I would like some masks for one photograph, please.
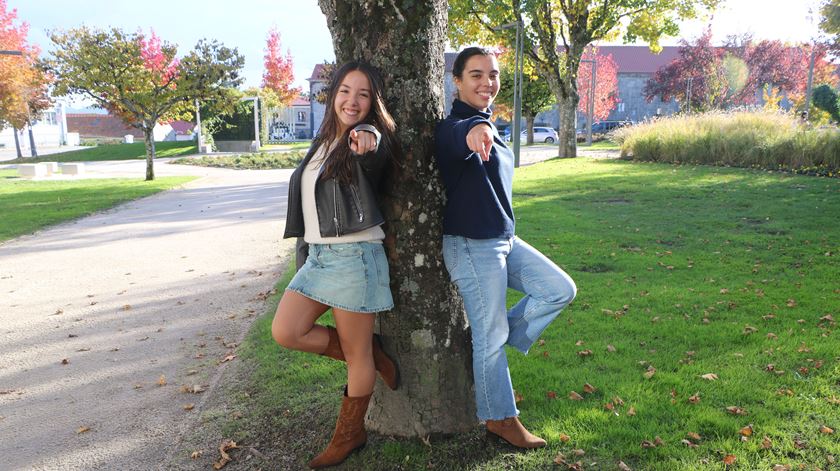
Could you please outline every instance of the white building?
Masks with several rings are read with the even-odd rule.
[[[74,140],[74,136],[68,136],[65,106],[58,102],[53,108],[43,113],[33,124],[32,129],[36,150],[40,147],[57,147],[63,145],[78,145],[78,136],[75,136],[75,142],[68,142],[68,139]],[[0,129],[0,148],[7,149],[15,149],[14,130],[10,127]],[[22,153],[30,156],[30,148],[29,127],[18,130],[18,138]]]

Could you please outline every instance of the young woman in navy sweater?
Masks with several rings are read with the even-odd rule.
[[[457,57],[453,67],[454,82],[458,90],[450,115],[436,127],[436,160],[448,194],[443,223],[443,255],[448,272],[463,298],[472,333],[474,382],[478,419],[486,422],[487,431],[520,448],[535,448],[545,446],[546,442],[528,431],[519,420],[504,347],[509,345],[525,354],[549,324],[576,296],[576,287],[572,279],[553,262],[515,235],[515,220],[512,207],[513,154],[500,137],[492,122],[490,106],[499,90],[499,68],[497,58],[485,49],[473,47],[463,50]],[[506,310],[506,291],[508,287],[526,294],[511,310]]]

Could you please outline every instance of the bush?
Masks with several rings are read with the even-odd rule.
[[[822,84],[814,89],[813,100],[813,105],[818,108],[830,114],[832,120],[836,122],[840,122],[840,97],[830,85]]]
[[[614,134],[614,138],[621,148],[621,157],[648,161],[702,164],[771,169],[832,176],[837,174],[840,169],[840,130],[836,127],[812,127],[799,121],[791,114],[764,112],[711,112],[697,115],[680,115],[656,120],[621,129]]]
[[[204,156],[196,158],[183,158],[175,160],[169,163],[178,164],[237,169],[252,169],[256,170],[267,169],[283,169],[294,168],[305,158],[305,153],[300,151],[293,151],[289,152],[261,152],[257,153],[241,154],[233,156]]]

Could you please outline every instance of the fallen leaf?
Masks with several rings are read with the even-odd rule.
[[[748,325],[743,329],[743,334],[745,335],[749,335],[753,333],[757,332],[758,329],[752,326]]]
[[[90,431],[90,428],[86,426],[82,426],[78,428],[76,432],[78,434],[86,433],[86,432]]]
[[[184,404],[183,409],[186,411],[190,411],[194,409],[195,405],[194,403]]]
[[[574,391],[571,391],[568,396],[570,398],[568,399],[579,401],[584,399],[581,395]]]
[[[564,443],[566,443],[570,441],[570,436],[564,433],[561,433],[559,436],[560,441]]]
[[[562,453],[558,453],[555,457],[553,461],[554,463],[559,465],[564,464],[566,464],[565,457],[566,456]]]
[[[613,403],[611,402],[609,402],[605,404],[604,407],[606,410],[613,411],[615,407]]]
[[[690,438],[696,441],[700,441],[701,440],[701,436],[698,434],[694,432],[688,432],[687,435]]]
[[[628,410],[626,414],[629,416],[635,416],[636,414],[636,412],[635,407],[631,406]]]
[[[128,311],[132,309],[132,306],[128,304],[126,304],[120,309],[123,311]]]
[[[682,439],[681,442],[682,443],[687,446],[693,448],[699,447],[698,446],[698,445],[686,439]]]
[[[770,449],[772,446],[772,441],[766,436],[764,436],[761,444],[761,448],[764,449]]]
[[[663,446],[664,444],[663,440],[658,436],[655,436],[654,443],[657,446]]]
[[[69,359],[65,358],[61,360],[61,364],[64,365],[68,365],[70,363]]]
[[[590,356],[593,354],[592,350],[588,349],[580,351],[577,354],[582,357],[589,356]]]
[[[735,406],[729,406],[727,407],[726,408],[727,412],[734,415],[747,415],[747,412],[743,409],[739,407]]]
[[[692,403],[693,404],[697,404],[701,401],[700,400],[699,392],[698,392],[688,398],[688,402]]]
[[[195,450],[197,451],[193,451],[190,456],[192,460],[198,459],[202,454],[203,453],[199,450]]]
[[[725,465],[730,465],[734,464],[737,459],[736,455],[731,454],[727,454],[722,460]]]
[[[546,394],[549,399],[556,399],[557,395],[556,392],[552,391],[548,391],[547,394]]]
[[[160,386],[165,386],[167,383],[165,376],[166,375],[161,374],[157,382],[157,385]]]
[[[792,469],[790,465],[787,465],[777,464],[772,467],[772,471],[789,471]]]
[[[654,443],[648,440],[643,440],[645,441],[641,442],[641,447],[644,448],[655,448],[656,446]]]
[[[708,373],[700,376],[702,377],[700,378],[708,380],[713,381],[718,379],[718,375],[717,375],[714,373]]]
[[[786,303],[787,306],[792,308],[796,306],[796,301],[792,299],[788,299]]]
[[[192,388],[191,392],[194,394],[198,394],[203,392],[206,390],[200,385],[194,385]]]
[[[617,405],[622,406],[624,405],[624,403],[623,399],[617,396],[613,398],[613,402]]]
[[[652,366],[649,366],[644,374],[643,373],[644,378],[648,379],[652,378],[655,374],[656,372],[656,368]]]
[[[616,348],[613,345],[609,344],[608,344],[606,348],[607,348],[607,351],[612,352],[616,352]]]
[[[545,341],[544,339],[539,339],[538,343],[540,347],[541,346],[544,346],[546,342]]]
[[[577,457],[583,456],[585,455],[585,451],[581,449],[575,449],[572,451]]]
[[[794,439],[794,447],[798,449],[804,449],[808,448],[808,447],[807,443],[803,441],[798,439]]]
[[[820,430],[821,433],[826,434],[833,434],[834,432],[834,430],[824,425],[821,425],[819,430]]]
[[[753,431],[752,424],[750,424],[740,429],[739,432],[742,436],[748,437],[752,435]]]
[[[584,392],[587,393],[591,394],[597,391],[597,388],[593,386],[588,383],[585,383],[583,387]]]
[[[515,402],[518,403],[523,400],[523,397],[521,393],[515,391]]]
[[[237,355],[236,354],[232,354],[224,357],[225,358],[221,360],[220,363],[223,363],[231,361],[237,357]]]
[[[585,344],[586,343],[582,340],[578,340],[575,344],[577,346],[581,346]]]
[[[227,451],[237,448],[237,444],[233,441],[226,438],[219,447],[220,456],[220,460],[216,461],[213,465],[214,469],[218,470],[224,467],[228,462],[232,461],[231,457],[228,455]]]
[[[622,461],[619,461],[618,465],[618,469],[621,471],[632,471],[632,469]]]
[[[778,339],[778,336],[774,333],[771,332],[766,335],[767,338],[771,340],[775,340]]]

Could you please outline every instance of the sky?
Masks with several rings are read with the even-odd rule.
[[[182,53],[192,48],[200,38],[216,39],[229,47],[236,47],[245,58],[245,86],[260,86],[266,37],[273,26],[281,33],[282,48],[291,52],[294,62],[295,83],[308,91],[308,78],[317,63],[334,60],[332,44],[325,18],[315,0],[238,0],[234,2],[223,2],[216,0],[147,0],[141,2],[105,0],[7,0],[8,8],[18,10],[18,20],[30,24],[29,41],[49,52],[51,42],[46,34],[48,30],[67,29],[83,25],[102,28],[117,27],[129,32],[154,30],[161,39],[177,45]],[[808,8],[820,4],[819,0],[726,0],[712,18],[683,23],[680,37],[693,38],[699,36],[710,20],[715,40],[721,40],[731,34],[752,33],[756,39],[778,39],[791,42],[809,41],[815,33],[818,19],[809,19]],[[663,45],[676,45],[679,37],[663,40]]]

